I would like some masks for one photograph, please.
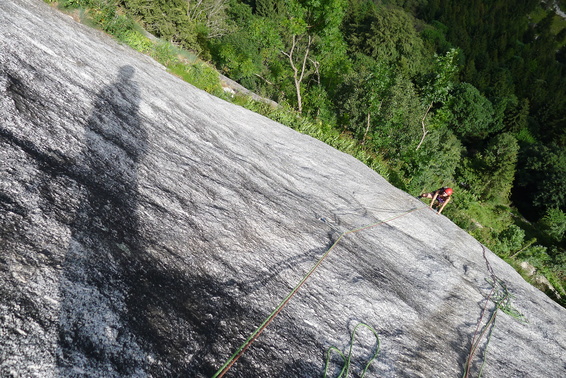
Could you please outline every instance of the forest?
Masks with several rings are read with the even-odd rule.
[[[173,73],[199,87],[315,137],[360,159],[396,186],[415,196],[447,185],[454,189],[453,200],[443,213],[517,269],[530,282],[566,307],[566,21],[554,7],[566,10],[566,1],[514,0],[106,0],[45,0],[116,37],[122,42],[157,59]],[[222,91],[219,73],[237,82],[254,93],[277,103],[276,107]]]

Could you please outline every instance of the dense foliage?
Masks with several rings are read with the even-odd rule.
[[[122,41],[161,60],[176,74],[222,97],[215,74],[201,60],[208,60],[217,70],[255,92],[282,105],[276,109],[240,98],[234,100],[357,156],[401,188],[414,195],[446,185],[455,188],[454,200],[444,213],[516,267],[526,260],[549,279],[556,291],[550,295],[566,297],[566,241],[566,57],[566,22],[537,0],[221,0],[60,0],[62,7],[82,6],[90,9],[91,18]],[[199,55],[201,61],[183,58],[181,48]],[[161,40],[156,44],[145,36],[138,24]]]

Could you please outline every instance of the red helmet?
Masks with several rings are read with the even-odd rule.
[[[452,195],[453,194],[453,190],[450,188],[446,188],[445,190],[444,188],[444,193],[448,195]]]

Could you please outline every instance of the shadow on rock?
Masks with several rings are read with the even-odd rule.
[[[163,258],[147,250],[138,214],[140,201],[138,173],[147,152],[147,136],[138,114],[140,98],[132,67],[126,66],[121,68],[116,82],[102,89],[97,97],[85,131],[85,148],[76,179],[81,187],[80,205],[75,218],[71,223],[72,239],[64,260],[60,288],[62,298],[59,317],[58,373],[63,377],[77,374],[114,376],[151,374],[156,376],[165,375],[199,374],[212,375],[217,367],[216,355],[224,356],[232,338],[237,338],[238,330],[226,329],[235,318],[250,311],[242,308],[233,300],[222,284],[207,276],[188,270],[181,271],[164,267]]]
[[[128,313],[127,302],[131,283],[124,279],[126,272],[136,266],[135,260],[144,254],[136,212],[138,205],[138,191],[137,166],[147,148],[147,137],[138,117],[140,97],[136,82],[132,80],[135,69],[125,65],[120,71],[116,82],[102,89],[97,95],[93,110],[85,129],[85,147],[80,165],[81,203],[71,227],[72,235],[71,242],[64,261],[60,287],[62,300],[59,319],[59,344],[58,366],[62,375],[70,374],[75,366],[86,366],[97,371],[116,371],[122,374],[130,374],[143,366],[144,356],[134,337],[120,319]]]

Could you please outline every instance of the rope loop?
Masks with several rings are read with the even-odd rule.
[[[365,366],[363,371],[360,377],[363,378],[372,362],[376,359],[379,353],[380,349],[380,340],[378,335],[374,328],[364,323],[358,323],[352,332],[349,348],[348,354],[346,357],[336,346],[332,346],[327,350],[324,377],[325,378],[327,377],[332,351],[336,352],[343,360],[343,366],[337,378],[344,378],[348,377],[349,372],[351,365],[351,361],[353,345],[355,340],[355,336],[358,328],[362,326],[370,330],[375,337],[376,341],[375,347],[375,351]]]

